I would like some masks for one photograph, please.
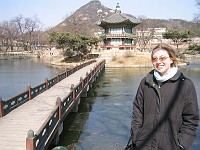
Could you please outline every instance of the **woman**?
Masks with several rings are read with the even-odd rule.
[[[135,99],[133,105],[133,114],[131,127],[133,136],[132,137],[133,142],[136,146],[136,150],[177,150],[184,149],[188,150],[191,146],[196,136],[196,132],[198,125],[199,120],[199,116],[197,98],[196,91],[194,85],[191,80],[185,77],[182,72],[179,71],[177,67],[177,62],[174,50],[166,44],[158,44],[153,50],[151,56],[152,64],[154,69],[145,76],[142,80],[138,88]]]

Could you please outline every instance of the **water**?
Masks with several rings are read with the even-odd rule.
[[[140,81],[150,70],[150,68],[106,68],[105,73],[101,77],[94,88],[91,90],[89,92],[88,98],[82,100],[79,108],[79,112],[75,114],[71,113],[64,123],[64,130],[60,137],[60,141],[59,145],[65,146],[69,149],[83,150],[94,149],[104,150],[105,149],[120,150],[124,149],[126,145],[129,138],[130,132],[130,127],[132,111],[132,103],[138,86]],[[197,93],[200,97],[200,81],[199,83],[200,65],[198,64],[192,64],[188,66],[183,66],[180,70],[187,76],[192,79],[196,87]],[[200,126],[197,133],[197,137],[191,149],[192,150],[198,150],[200,146]],[[199,103],[199,109],[200,107],[200,102]]]
[[[30,85],[32,86],[30,87],[34,87],[38,85],[43,82],[44,82],[45,78],[49,79],[53,77],[58,73],[59,73],[63,71],[63,69],[52,67],[50,64],[50,59],[43,60],[41,59],[35,58],[33,59],[18,59],[4,60],[0,60],[0,96],[1,96],[3,100],[5,100],[14,96],[26,90],[27,86]]]

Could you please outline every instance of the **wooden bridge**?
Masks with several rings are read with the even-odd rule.
[[[12,98],[5,101],[1,100],[0,103],[0,150],[46,150],[52,142],[57,144],[59,140],[59,135],[61,134],[63,127],[63,121],[66,117],[71,111],[77,111],[81,96],[82,97],[87,97],[87,92],[101,72],[105,67],[105,60],[94,60],[89,62],[82,64],[60,74],[50,80],[46,79],[45,82],[33,88],[29,86],[27,90]]]

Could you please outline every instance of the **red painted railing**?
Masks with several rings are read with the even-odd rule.
[[[112,33],[108,33],[107,35],[106,33],[106,38],[136,38],[136,35],[134,34],[120,33],[122,34]]]

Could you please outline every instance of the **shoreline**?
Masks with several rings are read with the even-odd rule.
[[[105,67],[108,68],[152,68],[151,60],[149,63],[145,64],[141,63],[142,64],[130,64],[132,63],[126,64],[118,64],[117,62],[114,64],[113,65],[111,59],[110,61],[106,61]],[[85,62],[86,61],[75,63],[69,63],[59,62],[63,60],[60,57],[59,59],[55,59],[57,60],[51,62],[51,65],[58,66],[67,67],[71,68],[69,67],[75,67],[76,65],[80,65],[80,64]],[[179,68],[181,66],[185,66],[189,64],[187,63],[178,63]],[[102,60],[104,59],[102,58],[96,58]],[[89,61],[88,59],[87,61]]]
[[[136,53],[133,55],[128,57],[123,55],[125,54],[123,53],[117,55],[113,55],[112,51],[110,52],[105,51],[104,53],[101,52],[99,58],[95,58],[98,60],[102,60],[105,59],[106,61],[105,67],[108,68],[152,68],[151,59],[151,54],[147,52]],[[83,62],[71,63],[66,63],[61,61],[65,58],[62,56],[59,57],[61,58],[58,58],[51,62],[51,65],[65,67],[69,68],[71,67],[75,67],[76,65],[80,65],[80,64],[90,60],[81,61]],[[187,65],[189,64],[186,62],[184,62],[184,63],[179,60],[178,66],[182,66]],[[113,58],[114,56],[116,60],[113,60]],[[56,58],[55,56],[54,58]]]
[[[95,58],[98,59],[105,59],[106,61],[105,67],[110,68],[151,68],[152,66],[149,52],[143,52],[123,51],[118,51],[118,52],[110,50],[111,51],[103,51],[99,52],[99,58]],[[33,57],[44,58],[53,58],[56,60],[51,61],[51,63],[50,64],[54,66],[58,66],[70,68],[85,62],[86,60],[81,62],[73,63],[66,63],[61,61],[65,58],[62,55],[61,50],[51,50],[53,51],[46,50],[42,51],[42,53],[40,49],[40,51],[35,51],[35,53],[29,53],[25,52],[21,53],[17,52],[16,53],[14,52],[10,54],[8,52],[5,56],[5,54],[0,54],[0,59],[15,59],[29,58]],[[186,59],[185,62],[179,60],[178,66],[188,65],[188,61],[189,63],[193,63],[194,57],[199,60],[200,56],[194,55],[187,55],[189,54],[185,55]],[[37,56],[39,55],[40,57]]]

